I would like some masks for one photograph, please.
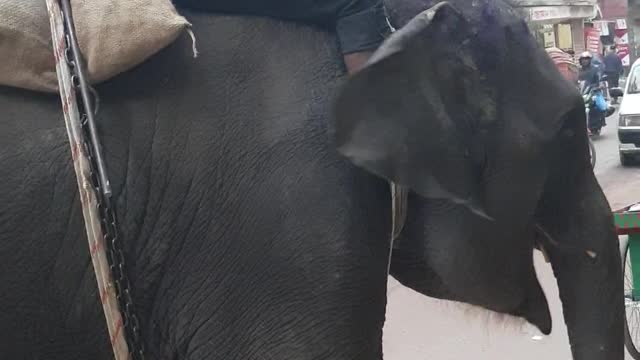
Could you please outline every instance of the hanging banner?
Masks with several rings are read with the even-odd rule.
[[[618,56],[621,58],[622,65],[625,66],[630,66],[630,50],[628,46],[629,45],[624,45],[624,48],[619,48]]]
[[[593,24],[595,29],[596,29],[599,31],[601,36],[608,36],[609,34],[609,29],[608,22],[606,21],[594,21]]]
[[[601,54],[600,31],[596,28],[585,28],[584,32],[585,36],[585,46],[586,50],[590,52],[595,55],[596,54]]]
[[[616,39],[615,37],[616,46],[618,51],[618,55],[621,59],[623,66],[630,66],[630,51],[628,29],[616,29],[615,31]]]
[[[626,19],[617,19],[616,22],[616,29],[620,29],[625,30],[627,29]]]

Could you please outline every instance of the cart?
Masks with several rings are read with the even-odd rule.
[[[640,360],[640,203],[638,203],[614,212],[614,221],[618,236],[626,235],[626,239],[620,240],[623,268],[625,309],[625,322],[624,326],[625,344],[627,350],[633,359]]]

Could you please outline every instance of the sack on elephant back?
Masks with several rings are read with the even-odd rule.
[[[178,13],[170,0],[71,0],[73,15],[78,41],[86,62],[90,81],[95,84],[107,80],[138,65],[173,42],[185,30],[192,25]],[[0,85],[4,85],[46,92],[56,92],[58,88],[48,14],[44,0],[0,0]]]

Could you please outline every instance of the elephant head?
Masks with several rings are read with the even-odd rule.
[[[538,48],[523,20],[503,1],[478,1],[464,9],[443,2],[423,12],[401,26],[373,56],[367,68],[349,80],[336,101],[333,134],[338,151],[360,167],[409,189],[407,223],[393,251],[390,272],[403,284],[429,296],[459,301],[527,319],[544,333],[551,333],[551,320],[546,299],[535,273],[531,252],[539,246],[549,255],[558,282],[575,359],[623,359],[622,285],[618,245],[608,204],[590,168],[583,102],[574,88],[562,78],[542,49]]]

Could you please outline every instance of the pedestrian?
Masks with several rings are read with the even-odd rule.
[[[623,74],[624,70],[622,62],[620,58],[617,53],[615,45],[611,45],[607,50],[607,54],[604,59],[604,72],[608,79],[609,88],[619,87],[619,77]]]

